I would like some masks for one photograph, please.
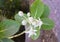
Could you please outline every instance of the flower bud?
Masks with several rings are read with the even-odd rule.
[[[30,17],[30,12],[29,13],[28,11],[27,16]]]
[[[22,25],[26,25],[27,23],[26,19],[25,21],[24,19],[22,22]]]
[[[24,15],[22,11],[19,11],[18,14],[19,16],[23,16]]]

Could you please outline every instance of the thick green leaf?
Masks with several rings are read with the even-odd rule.
[[[1,39],[0,42],[14,42],[14,41],[10,39],[4,38],[5,39]]]
[[[43,24],[41,28],[44,30],[49,30],[53,29],[54,25],[54,23],[51,19],[47,18],[42,18]]]
[[[40,29],[38,28],[36,28],[37,32],[35,33],[38,35],[33,35],[30,37],[34,40],[38,39],[38,38],[40,35]]]
[[[10,36],[14,34],[19,30],[20,24],[17,22],[13,20],[9,20],[7,19],[3,21],[0,23],[0,38],[4,38]]]
[[[35,0],[30,7],[31,15],[32,16],[36,18],[41,17],[42,14],[44,10],[44,4],[40,1],[42,0]]]
[[[44,11],[41,17],[41,18],[45,18],[49,16],[50,12],[50,10],[48,6],[46,5],[44,5]]]

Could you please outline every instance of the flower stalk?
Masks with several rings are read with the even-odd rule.
[[[24,31],[16,35],[9,37],[7,38],[11,39],[22,35],[26,32]]]

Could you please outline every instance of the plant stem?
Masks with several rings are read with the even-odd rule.
[[[8,38],[10,39],[20,36],[26,32],[24,30],[22,33],[9,37]]]
[[[29,24],[30,24],[30,23],[26,17],[24,16],[23,16]]]

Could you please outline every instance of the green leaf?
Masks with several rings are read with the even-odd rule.
[[[54,25],[54,23],[51,19],[47,18],[42,18],[43,24],[41,28],[44,30],[49,30],[53,29]]]
[[[22,17],[17,14],[16,14],[14,18],[15,18],[15,20],[19,22],[21,25],[22,20],[26,19],[27,17],[27,15],[25,13],[23,17]]]
[[[21,22],[23,19],[24,18],[20,17],[17,13],[15,16],[15,20],[21,23]]]
[[[32,16],[36,18],[41,17],[42,14],[44,10],[44,4],[40,1],[42,0],[35,0],[30,7],[31,15]]]
[[[2,39],[1,38],[0,42],[15,42],[13,40],[6,38]]]
[[[50,10],[48,6],[46,5],[44,5],[44,11],[41,17],[41,18],[45,18],[49,16],[50,12]]]
[[[38,35],[33,35],[30,37],[34,40],[38,39],[38,38],[40,35],[40,31],[39,27],[35,29],[37,30],[36,34]]]
[[[3,21],[0,23],[0,38],[3,38],[8,37],[14,34],[19,30],[20,24],[17,22],[13,20],[9,20],[7,19]]]

